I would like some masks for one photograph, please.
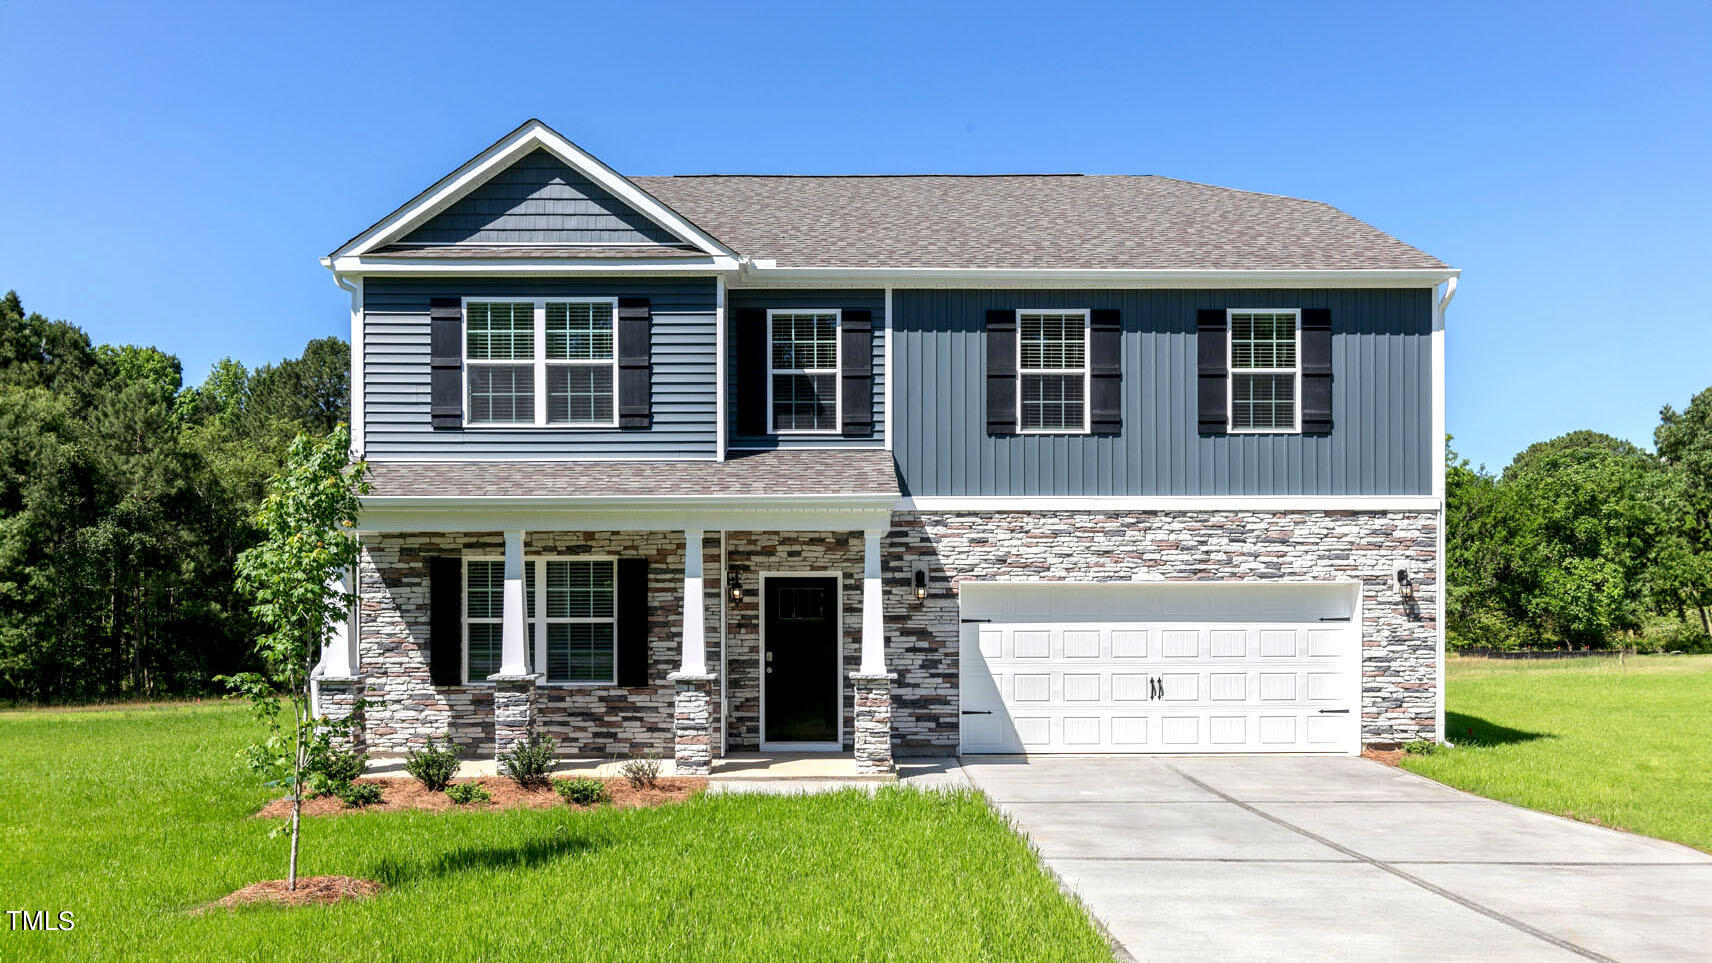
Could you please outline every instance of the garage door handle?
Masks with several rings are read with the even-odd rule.
[[[992,714],[992,710],[962,710],[961,715],[969,715],[984,714],[988,715]]]
[[[1351,711],[1348,709],[1322,709],[1317,711],[1321,714],[1347,714]]]
[[[963,624],[984,623],[989,623],[993,620],[989,618],[961,618],[959,622]]]

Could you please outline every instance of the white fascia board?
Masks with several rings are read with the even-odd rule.
[[[362,254],[405,235],[439,213],[521,157],[538,148],[545,149],[675,236],[707,253],[735,257],[734,253],[657,199],[540,121],[531,120],[483,151],[400,208],[334,251],[332,258]]]
[[[1207,496],[919,496],[900,499],[896,504],[897,511],[935,512],[1123,511],[1437,511],[1443,502],[1435,495],[1310,495],[1246,496],[1211,495]]]
[[[1031,286],[1183,288],[1188,287],[1223,288],[1271,287],[1309,288],[1326,287],[1431,287],[1460,275],[1459,269],[1407,270],[1179,270],[1123,269],[978,269],[800,267],[775,267],[764,261],[748,261],[744,267],[742,286],[764,287],[770,283],[795,284],[810,282],[861,284],[872,287],[920,285],[931,286]]]
[[[500,506],[466,502],[458,507],[404,507],[364,508],[356,527],[360,533],[482,531],[518,530],[529,531],[722,531],[846,531],[890,528],[890,504],[879,507],[789,507],[763,504],[745,508],[712,505],[645,508],[542,506]]]
[[[882,493],[864,494],[826,493],[764,496],[718,494],[700,495],[582,495],[466,496],[362,496],[363,510],[400,508],[423,509],[529,509],[670,511],[682,508],[748,510],[793,509],[890,509],[896,502],[896,496]]]
[[[722,256],[651,260],[626,258],[570,259],[527,258],[508,259],[488,258],[422,258],[392,259],[376,256],[365,257],[352,255],[322,259],[322,263],[338,276],[368,275],[451,276],[490,275],[495,276],[590,275],[612,276],[635,275],[710,275],[732,272],[738,267],[735,259]]]

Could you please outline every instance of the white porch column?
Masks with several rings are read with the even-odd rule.
[[[353,597],[344,619],[330,622],[323,644],[319,675],[336,678],[354,677],[357,673],[358,656],[355,632],[355,601]],[[352,592],[352,573],[347,570],[328,580],[328,589],[348,594]]]
[[[878,530],[866,530],[864,534],[864,560],[863,611],[860,674],[878,676],[886,673],[884,650],[884,620],[881,557],[881,543],[885,532]]]
[[[679,672],[687,677],[708,675],[705,648],[704,533],[700,530],[687,530],[685,534],[686,549],[683,605],[682,654]]]
[[[523,531],[504,531],[504,551],[502,611],[502,656],[499,676],[519,677],[527,675],[526,638],[525,574],[523,555]]]

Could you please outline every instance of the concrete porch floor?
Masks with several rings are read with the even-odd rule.
[[[865,775],[858,773],[854,756],[847,753],[823,753],[743,752],[713,759],[710,786],[714,791],[822,791],[854,785],[886,784],[901,780],[933,789],[968,786],[954,758],[900,760],[893,775]],[[557,778],[579,777],[619,778],[622,759],[586,758],[559,759],[550,776]],[[380,778],[409,778],[402,757],[371,758],[365,775]],[[461,762],[456,778],[480,778],[500,775],[495,759],[465,759]],[[673,759],[662,759],[661,775],[675,775]]]

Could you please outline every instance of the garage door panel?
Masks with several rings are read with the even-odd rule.
[[[1098,674],[1068,673],[1062,676],[1063,697],[1066,702],[1101,702],[1102,676]]]
[[[1066,629],[1063,633],[1063,654],[1066,659],[1098,659],[1102,656],[1101,631],[1097,629],[1077,630]]]
[[[965,625],[962,661],[963,747],[964,752],[1085,752],[1356,751],[1359,747],[1360,647],[1355,622],[1342,620],[1348,612],[1297,603],[1301,623],[1241,622],[1227,589],[1224,602],[1197,603],[1208,622],[1138,622],[1104,618],[1110,612],[1143,611],[1148,603],[1113,599],[1111,588],[1079,586],[1069,602],[1019,598],[1059,592],[1058,587],[973,595],[994,617]],[[1293,607],[1274,590],[1259,608],[1282,613]],[[1348,584],[1350,607],[1355,603],[1355,586]],[[1181,610],[1188,595],[1176,589]],[[1317,600],[1330,597],[1315,585]]]
[[[1212,658],[1243,658],[1249,655],[1248,639],[1249,633],[1243,630],[1216,629],[1209,632],[1209,653]]]
[[[1117,659],[1147,659],[1149,655],[1149,632],[1141,629],[1111,629],[1110,633],[1112,658]]]

